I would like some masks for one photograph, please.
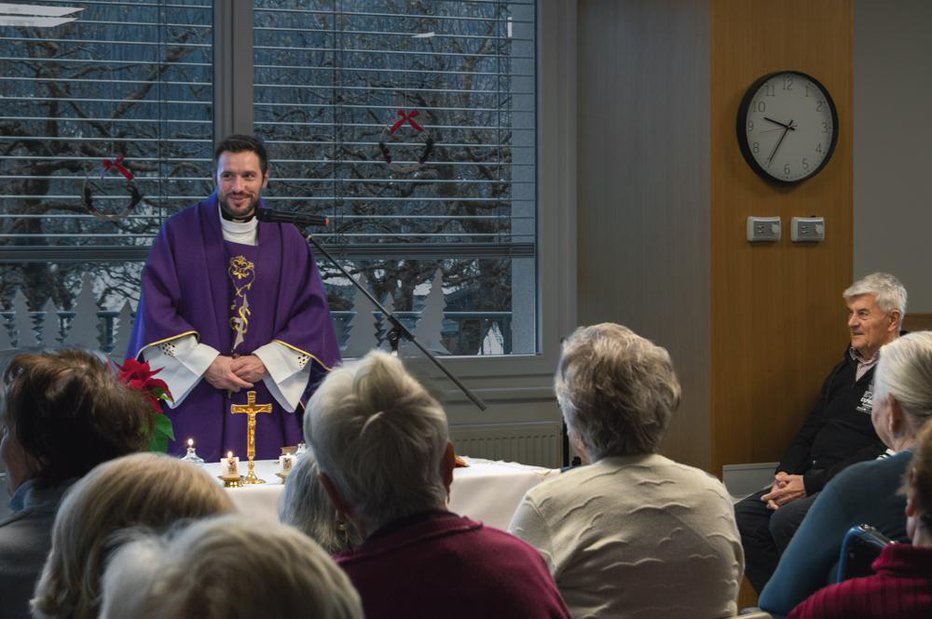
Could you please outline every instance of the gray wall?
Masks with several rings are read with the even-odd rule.
[[[655,0],[650,2],[615,0],[581,0],[578,4],[578,99],[577,224],[578,322],[582,324],[610,321],[624,324],[670,350],[685,395],[669,431],[663,451],[678,460],[708,469],[710,461],[709,364],[710,287],[709,244],[710,232],[709,17],[707,1]]]
[[[932,3],[927,0],[857,0],[855,7],[854,42],[854,276],[876,271],[888,271],[900,277],[909,291],[908,313],[932,313],[932,290],[930,272],[932,261],[932,93]]]

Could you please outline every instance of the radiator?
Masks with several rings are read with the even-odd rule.
[[[533,424],[519,424],[451,427],[451,437],[457,453],[466,456],[496,460],[512,461],[528,464],[556,468],[562,466],[563,454],[562,426],[558,423],[545,424],[535,423]]]

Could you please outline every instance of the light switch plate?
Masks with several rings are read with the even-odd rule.
[[[758,217],[752,216],[747,218],[747,240],[750,242],[771,242],[780,241],[782,234],[782,228],[780,216],[770,217]]]
[[[825,227],[824,218],[820,217],[793,217],[791,221],[791,238],[794,243],[805,242],[819,242],[824,241],[825,235]]]

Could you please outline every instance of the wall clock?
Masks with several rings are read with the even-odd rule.
[[[737,133],[740,150],[748,163],[763,179],[780,184],[795,184],[813,176],[827,164],[836,146],[838,135],[838,119],[835,105],[827,89],[815,78],[797,71],[780,71],[765,75],[757,80],[749,87],[740,104],[737,119]]]

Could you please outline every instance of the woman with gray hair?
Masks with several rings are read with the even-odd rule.
[[[290,619],[302,617],[321,619],[364,619],[359,597],[348,578],[320,546],[293,528],[275,523],[263,523],[260,527],[242,516],[233,515],[204,520],[162,535],[137,532],[125,535],[129,538],[114,555],[104,574],[101,619],[152,619],[161,618],[184,619]]]
[[[720,481],[700,470],[671,461],[657,453],[671,418],[680,400],[680,387],[668,352],[619,324],[605,323],[578,329],[565,341],[555,376],[555,391],[573,447],[586,465],[541,484],[527,492],[508,529],[540,549],[574,617],[726,617],[736,614],[736,600],[743,569],[743,554],[729,495]]]
[[[337,520],[337,515],[318,477],[318,468],[315,456],[310,451],[298,459],[287,478],[279,510],[279,517],[282,523],[296,527],[319,544],[330,554],[335,554],[349,550],[361,542],[356,530]]]
[[[903,515],[907,501],[897,490],[912,457],[919,433],[932,417],[932,331],[921,331],[902,336],[881,347],[873,382],[871,420],[878,436],[894,455],[852,465],[833,478],[818,496],[782,556],[774,574],[761,593],[759,604],[765,610],[785,614],[815,591],[841,578],[835,568],[845,534],[853,526],[868,523],[891,539],[903,541],[907,536]]]
[[[446,416],[438,402],[406,371],[399,359],[375,350],[356,362],[331,371],[311,398],[304,421],[304,433],[318,459],[320,478],[342,521],[355,528],[364,540],[357,548],[334,557],[359,591],[367,619],[441,617],[450,619],[479,617],[544,618],[569,616],[550,574],[536,550],[515,537],[447,511],[446,505],[453,474],[455,456],[449,438]]]

